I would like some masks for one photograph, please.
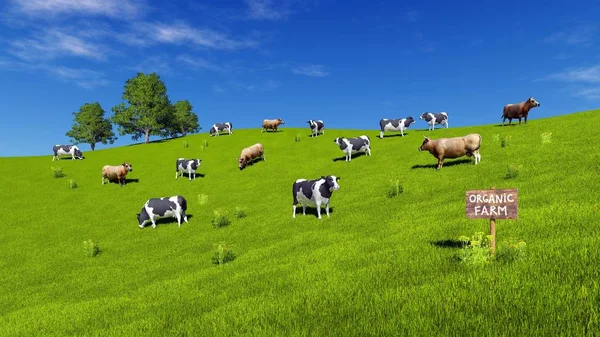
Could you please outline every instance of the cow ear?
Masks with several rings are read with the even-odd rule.
[[[337,178],[336,176],[336,181],[340,180],[342,178],[338,176]]]
[[[321,179],[325,179],[326,177],[325,176],[321,176]]]

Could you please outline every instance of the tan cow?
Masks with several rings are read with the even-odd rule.
[[[124,162],[124,163],[118,166],[114,166],[106,165],[102,168],[102,185],[104,185],[104,181],[106,178],[109,182],[117,179],[121,187],[125,182],[125,177],[127,173],[132,171],[132,164]]]
[[[267,119],[263,120],[262,124],[262,128],[261,133],[265,131],[270,129],[276,132],[279,125],[284,124],[285,124],[283,120],[280,118],[276,119]]]
[[[263,144],[257,143],[249,147],[243,149],[239,158],[238,159],[239,169],[241,170],[256,159],[261,157],[263,161],[266,161],[264,154],[264,149]]]
[[[521,118],[525,117],[524,118],[525,124],[527,124],[527,120],[528,114],[531,108],[538,107],[542,104],[536,101],[532,96],[529,99],[523,102],[516,104],[508,104],[504,106],[502,118],[503,118],[502,125],[503,127],[507,117],[509,120],[509,126],[511,123],[513,118],[519,118],[519,125],[521,125]]]
[[[479,151],[481,143],[481,136],[475,132],[474,134],[470,134],[463,137],[443,138],[432,140],[428,137],[426,137],[422,144],[418,149],[420,151],[427,150],[435,157],[438,159],[437,169],[439,170],[443,165],[444,158],[458,158],[466,155],[470,157],[473,155],[475,160],[475,164],[479,163],[481,158]]]

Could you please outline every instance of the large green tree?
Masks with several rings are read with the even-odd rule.
[[[66,134],[75,144],[84,143],[90,144],[92,150],[94,152],[96,143],[109,144],[107,143],[113,144],[116,139],[115,135],[112,130],[112,125],[109,119],[105,118],[105,112],[97,101],[94,103],[87,103],[81,106],[78,112],[74,112],[74,123],[71,130],[69,130]]]
[[[198,118],[197,114],[192,111],[193,107],[188,100],[183,100],[175,103],[173,107],[173,115],[170,121],[169,130],[172,135],[181,133],[183,137],[188,133],[193,133],[198,132],[201,128],[199,125]]]
[[[147,144],[151,135],[165,136],[165,131],[170,125],[173,115],[173,109],[170,103],[165,85],[156,73],[147,74],[139,73],[136,76],[126,81],[122,98],[123,102],[112,108],[114,115],[112,120],[118,127],[119,135],[131,134],[133,140],[137,140],[143,136]]]

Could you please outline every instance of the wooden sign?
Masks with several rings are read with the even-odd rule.
[[[476,219],[518,219],[518,189],[491,189],[489,190],[475,190],[466,192],[466,214],[467,218]]]

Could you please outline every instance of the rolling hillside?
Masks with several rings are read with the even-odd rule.
[[[84,153],[86,160],[51,162],[51,143],[45,157],[0,158],[1,195],[0,234],[0,336],[76,335],[81,336],[177,335],[182,336],[353,336],[592,335],[600,333],[600,223],[600,135],[589,122],[600,110],[543,119],[532,118],[526,126],[500,127],[493,125],[426,131],[418,120],[405,135],[377,139],[378,131],[326,130],[324,136],[309,138],[309,128],[295,129],[284,127],[277,133],[261,133],[259,129],[235,130],[232,136],[191,135],[184,138]],[[465,219],[465,190],[491,188],[519,188],[519,219],[497,221],[498,244],[512,237],[526,241],[525,257],[512,263],[495,262],[480,267],[458,262],[458,236],[489,231],[489,221]],[[299,178],[313,179],[330,173],[339,176],[341,189],[333,194],[331,217],[318,220],[313,210],[292,220],[292,183]],[[472,159],[447,160],[440,172],[435,170],[436,159],[428,153],[416,151],[426,134],[433,138],[462,135],[473,132],[482,134],[481,163],[473,166]],[[136,217],[147,198],[178,195],[187,197],[190,223],[178,227],[175,221],[161,221],[157,228],[138,228]],[[332,140],[339,136],[353,137],[363,134],[371,136],[373,156],[357,156],[348,164]],[[101,166],[118,164],[131,161],[130,183],[123,187],[113,184],[101,186]],[[241,148],[258,142],[264,144],[266,159],[240,172],[236,165]],[[174,179],[176,158],[202,158],[198,180]],[[218,267],[210,261],[222,241],[236,254],[235,260]],[[232,224],[218,229],[211,225],[215,209],[227,214]],[[102,252],[94,258],[87,257],[82,243],[89,238],[98,243]],[[391,180],[399,179],[404,192],[393,198],[386,196]],[[52,178],[52,167],[61,166],[66,177]],[[518,177],[505,179],[509,165],[518,168]],[[236,207],[247,211],[247,218],[235,218]],[[75,179],[79,187],[70,189],[68,179]]]

